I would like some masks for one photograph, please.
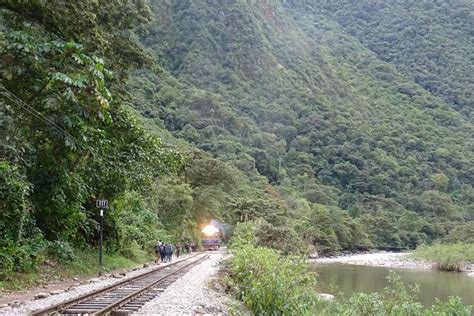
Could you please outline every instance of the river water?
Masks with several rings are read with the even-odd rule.
[[[356,292],[381,292],[388,284],[386,277],[388,276],[390,270],[394,270],[401,278],[404,283],[412,285],[418,284],[420,289],[418,294],[419,300],[424,306],[431,306],[435,301],[435,297],[445,301],[451,296],[459,296],[465,304],[474,306],[474,277],[470,277],[463,273],[445,272],[417,269],[376,267],[370,266],[353,265],[342,263],[314,263],[313,268],[318,274],[318,291],[322,293],[336,294],[341,293],[348,296]]]

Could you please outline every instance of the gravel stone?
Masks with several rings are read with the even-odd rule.
[[[63,290],[56,290],[52,291],[48,294],[52,295],[56,295],[60,294],[64,292]]]
[[[17,308],[22,306],[23,304],[24,306],[24,302],[22,301],[15,301],[11,303],[9,303],[9,306],[12,308]]]
[[[146,304],[137,312],[132,315],[193,315],[198,314],[229,315],[227,307],[229,305],[230,299],[224,295],[216,292],[209,288],[208,284],[210,279],[216,274],[219,268],[219,264],[223,256],[222,252],[215,252],[210,254],[210,258],[196,266],[168,287],[156,298]]]
[[[50,294],[45,292],[41,292],[43,293],[39,293],[35,295],[35,299],[38,300],[38,299],[42,299],[46,298],[50,296]]]
[[[324,293],[321,293],[317,294],[317,295],[320,300],[328,301],[331,301],[335,299],[335,296],[331,294]]]

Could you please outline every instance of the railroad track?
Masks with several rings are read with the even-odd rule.
[[[140,309],[143,305],[157,296],[168,286],[196,265],[207,259],[210,256],[206,254],[197,254],[193,256],[147,272],[100,289],[44,309],[32,312],[31,315],[37,316],[50,315],[127,315]]]

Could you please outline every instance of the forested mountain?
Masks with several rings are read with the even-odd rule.
[[[358,227],[377,245],[412,245],[444,236],[459,221],[471,220],[474,214],[473,167],[473,128],[469,117],[473,99],[470,90],[472,61],[471,5],[464,1],[452,1],[448,3],[418,4],[412,9],[408,1],[380,4],[360,3],[356,5],[329,4],[325,1],[285,1],[278,3],[267,1],[152,1],[155,17],[142,41],[165,71],[159,77],[138,72],[130,86],[138,93],[133,106],[149,117],[159,117],[168,130],[251,175],[257,170],[277,189],[296,218],[308,216],[315,219],[304,235],[318,244],[335,242],[343,246],[366,244],[368,240],[352,240],[340,232]],[[413,35],[405,29],[414,29],[422,33]],[[392,231],[384,241],[383,232]],[[417,23],[427,28],[424,34]]]
[[[198,238],[198,225],[214,217],[232,225],[239,221],[253,221],[258,242],[289,252],[306,252],[308,244],[322,252],[375,247],[414,247],[421,243],[444,239],[464,239],[463,232],[474,221],[474,149],[472,117],[473,50],[472,3],[464,0],[447,1],[341,2],[291,0],[277,1],[201,1],[181,0],[119,1],[107,4],[82,0],[74,2],[55,1],[0,1],[0,114],[1,151],[0,164],[1,229],[6,237],[0,243],[4,271],[20,269],[19,262],[34,265],[44,251],[56,255],[69,247],[86,248],[97,243],[99,218],[93,202],[99,197],[108,198],[112,206],[105,218],[107,248],[132,257],[139,247],[146,251],[157,237],[171,239]]]
[[[346,2],[328,2],[316,8],[336,20],[343,30],[354,36],[365,46],[376,53],[379,58],[395,65],[402,73],[434,95],[442,97],[447,103],[470,118],[472,123],[473,100],[472,85],[473,85],[472,74],[474,70],[474,53],[472,49],[474,42],[474,3],[470,1],[397,1],[389,3],[368,1]]]

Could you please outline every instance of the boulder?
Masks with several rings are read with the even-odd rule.
[[[45,292],[40,292],[42,293],[39,293],[34,296],[35,300],[46,298],[50,296],[50,294]]]
[[[193,308],[193,312],[196,314],[205,314],[207,313],[206,309],[202,306],[201,306],[197,305],[199,306],[194,306]]]
[[[64,292],[63,290],[56,290],[52,291],[48,294],[52,295],[56,295],[60,294]]]
[[[8,304],[11,308],[16,308],[21,307],[24,303],[24,301],[15,301]]]
[[[331,294],[324,293],[320,293],[317,295],[320,300],[331,301],[335,299],[335,296]]]

